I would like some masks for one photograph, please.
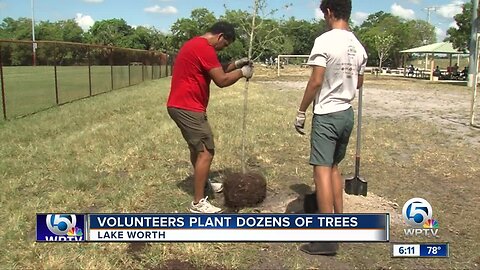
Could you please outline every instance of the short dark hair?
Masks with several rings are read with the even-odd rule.
[[[231,43],[235,41],[236,37],[235,30],[234,26],[230,23],[223,21],[218,21],[209,28],[208,31],[209,32],[213,34],[223,34],[225,39],[227,40]]]
[[[330,10],[334,15],[334,17],[338,19],[342,19],[348,22],[350,18],[351,14],[352,6],[351,0],[322,0],[320,7],[321,11],[325,14],[327,13],[327,9],[331,9]]]

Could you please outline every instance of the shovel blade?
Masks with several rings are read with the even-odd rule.
[[[367,181],[364,179],[360,177],[350,177],[352,178],[347,178],[345,181],[345,192],[350,195],[360,195],[367,196]]]

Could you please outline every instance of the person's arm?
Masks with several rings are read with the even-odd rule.
[[[235,64],[235,62],[229,62],[231,63],[226,63],[222,64],[222,68],[225,73],[227,73],[233,71],[237,68]]]
[[[209,70],[209,74],[212,79],[217,86],[221,88],[227,87],[233,84],[243,77],[243,73],[240,69],[231,71],[232,72],[224,72],[223,68],[222,67],[219,67]]]
[[[312,73],[306,87],[302,101],[298,110],[296,118],[294,124],[295,129],[302,135],[306,135],[304,128],[306,117],[306,111],[315,98],[319,90],[320,92],[324,80],[325,72],[326,68],[322,66],[314,66]]]
[[[253,77],[254,67],[250,65],[246,65],[244,66],[227,73],[223,72],[223,68],[219,67],[211,69],[209,72],[210,77],[211,77],[216,85],[221,88],[229,86],[233,84],[239,80],[240,78],[245,77],[247,80]]]
[[[321,66],[315,66],[314,65],[313,70],[305,90],[303,98],[299,108],[300,113],[301,112],[305,112],[313,101],[318,91],[320,90],[323,83],[326,68]]]
[[[358,75],[357,89],[360,89],[363,85],[364,79],[364,75]]]
[[[357,85],[357,89],[359,89],[363,86],[364,80],[364,73],[366,68],[368,56],[367,55],[365,51],[363,55],[363,60],[358,71],[358,78]]]
[[[222,64],[222,67],[225,73],[227,73],[235,70],[236,69],[240,69],[245,66],[248,65],[252,66],[253,64],[253,63],[249,58],[245,57],[238,60],[228,63]]]

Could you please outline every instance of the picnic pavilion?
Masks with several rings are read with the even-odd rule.
[[[461,62],[460,61],[460,56],[462,55],[469,54],[466,52],[460,51],[454,48],[452,43],[448,42],[438,42],[440,43],[435,43],[401,51],[399,52],[404,54],[403,60],[404,72],[404,76],[406,76],[407,69],[406,64],[407,54],[425,54],[425,67],[423,70],[419,70],[419,76],[422,78],[430,78],[430,80],[433,80],[433,71],[435,67],[434,60],[435,62],[435,55],[441,54],[448,55],[449,59],[449,67],[452,67],[452,58],[455,54],[457,57],[457,63]],[[428,66],[429,60],[431,60],[429,68]]]

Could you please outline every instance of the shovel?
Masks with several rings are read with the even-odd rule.
[[[356,151],[355,168],[355,172],[354,176],[345,180],[345,193],[352,195],[360,195],[367,196],[367,181],[359,175],[360,167],[360,161],[361,139],[361,133],[362,111],[362,107],[363,87],[360,87],[359,91],[358,108],[358,115],[357,132]]]

